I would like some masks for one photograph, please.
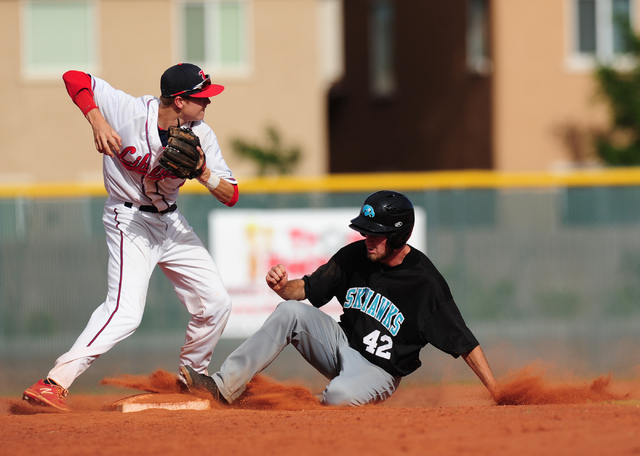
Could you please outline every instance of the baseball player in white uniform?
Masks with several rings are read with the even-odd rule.
[[[108,292],[105,302],[94,311],[86,327],[68,352],[59,357],[48,375],[25,391],[22,397],[31,403],[51,406],[62,411],[70,411],[65,399],[72,382],[89,367],[94,360],[134,332],[142,320],[150,276],[156,265],[160,267],[191,316],[178,366],[189,366],[197,372],[206,373],[213,351],[225,327],[231,308],[231,301],[212,258],[176,205],[179,189],[186,181],[170,174],[158,164],[158,159],[167,143],[167,131],[171,125],[191,128],[200,138],[202,159],[206,158],[204,170],[197,179],[221,203],[232,207],[238,199],[238,186],[221,153],[215,133],[203,120],[210,98],[222,92],[224,87],[211,83],[210,77],[195,65],[184,63],[167,68],[161,79],[161,97],[145,96],[137,98],[115,89],[102,79],[77,71],[68,71],[63,77],[68,93],[92,126],[96,149],[103,154],[103,173],[105,187],[108,193],[103,216],[109,254],[108,273]]]

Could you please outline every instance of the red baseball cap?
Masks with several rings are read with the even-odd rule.
[[[197,66],[189,63],[180,63],[171,67],[164,72],[161,78],[161,92],[163,97],[167,97],[186,96],[200,98],[208,98],[220,94],[224,89],[223,85],[212,84],[210,76]]]

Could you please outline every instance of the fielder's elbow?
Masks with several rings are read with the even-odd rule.
[[[231,198],[228,202],[222,203],[229,207],[233,207],[237,202],[239,198],[239,194],[238,185],[233,185],[233,194]]]

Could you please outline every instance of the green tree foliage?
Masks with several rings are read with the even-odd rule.
[[[282,144],[280,135],[274,127],[268,127],[266,131],[267,135],[267,142],[263,145],[247,142],[240,139],[236,139],[232,141],[232,145],[233,149],[240,157],[252,160],[258,167],[257,175],[262,176],[270,174],[282,175],[283,174],[291,174],[301,157],[301,150],[297,147],[285,148]]]
[[[612,125],[608,131],[595,136],[595,150],[604,163],[610,166],[635,166],[640,165],[640,39],[630,27],[628,19],[619,21],[623,35],[626,49],[633,58],[634,66],[628,70],[620,70],[610,66],[600,65],[595,74],[600,94],[603,95],[610,108],[612,119]]]

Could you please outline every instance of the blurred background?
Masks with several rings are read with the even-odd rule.
[[[425,250],[448,281],[465,319],[481,342],[498,376],[537,361],[557,373],[566,371],[583,376],[610,373],[622,378],[638,375],[640,331],[640,183],[637,105],[640,101],[634,26],[640,19],[640,0],[235,0],[105,0],[59,1],[1,0],[0,5],[0,77],[5,105],[0,121],[3,136],[0,198],[0,394],[16,394],[46,374],[58,356],[68,349],[106,294],[107,251],[102,224],[102,158],[95,150],[90,128],[67,94],[60,76],[69,69],[85,70],[132,95],[159,94],[159,77],[167,67],[183,60],[197,64],[227,89],[208,107],[206,120],[216,133],[226,160],[240,182],[240,201],[234,209],[222,208],[196,185],[186,185],[177,204],[208,247],[214,242],[209,219],[211,211],[257,210],[358,208],[369,193],[386,187],[405,192],[425,214]],[[149,291],[145,319],[137,332],[94,363],[74,384],[74,391],[94,389],[103,376],[149,373],[160,367],[174,372],[188,317],[163,275],[155,271]],[[428,347],[423,350],[423,367],[407,381],[473,381],[465,364]],[[268,372],[279,378],[300,377],[322,383],[295,352],[288,351]],[[219,344],[212,362],[213,370],[242,339],[228,336]]]

